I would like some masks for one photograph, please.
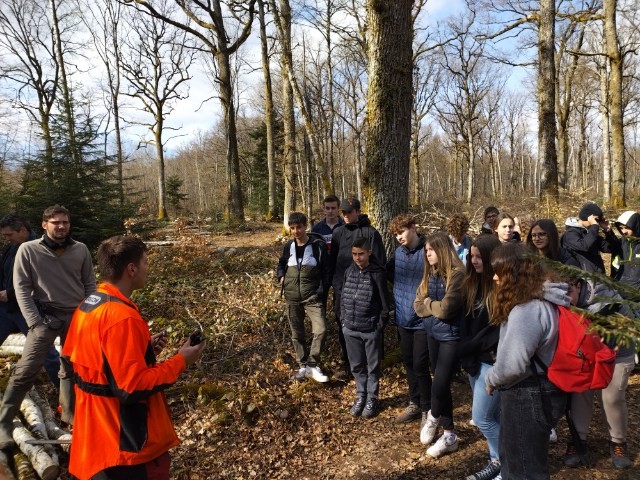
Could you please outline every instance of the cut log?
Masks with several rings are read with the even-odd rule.
[[[42,446],[30,445],[25,442],[28,440],[33,440],[34,438],[27,429],[23,426],[21,422],[16,420],[14,423],[13,438],[20,449],[28,458],[39,477],[43,480],[53,480],[57,478],[60,473],[60,467],[49,455]]]
[[[44,440],[48,440],[49,438],[47,430],[41,409],[31,397],[29,393],[27,393],[21,405],[20,410],[25,420],[28,429],[35,439]],[[59,465],[58,454],[53,445],[44,445],[45,450],[55,463]],[[45,411],[51,411],[47,404],[44,408]],[[33,387],[31,391],[36,391]]]
[[[22,334],[11,334],[7,338],[0,347],[0,356],[5,356],[19,354],[17,355],[21,355],[23,351],[24,345],[26,340],[26,336]],[[54,343],[55,348],[60,352],[61,350],[61,346],[59,336]]]
[[[0,451],[0,480],[16,480],[16,479],[9,465],[8,458],[4,452],[5,451]]]
[[[54,439],[67,438],[71,439],[71,434],[59,427],[55,421],[52,409],[43,397],[33,388],[29,392],[30,399],[31,398],[39,408],[44,420],[47,436],[46,438]]]
[[[37,476],[26,455],[20,451],[15,451],[13,457],[15,468],[17,480],[37,480]]]

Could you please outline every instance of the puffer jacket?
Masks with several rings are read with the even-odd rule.
[[[387,277],[393,284],[393,295],[395,303],[395,321],[398,326],[407,329],[418,329],[422,328],[422,321],[415,312],[413,304],[416,292],[424,273],[424,246],[427,238],[420,234],[418,244],[415,248],[410,250],[406,247],[402,245],[398,246],[393,255],[387,264]]]
[[[361,213],[358,222],[345,224],[334,229],[332,239],[332,246],[330,252],[330,261],[333,274],[332,285],[335,291],[340,292],[342,288],[345,272],[353,262],[351,250],[353,242],[358,238],[363,237],[368,238],[372,249],[372,254],[370,258],[370,262],[382,267],[386,266],[386,254],[381,235],[371,224],[367,215]]]
[[[453,270],[447,289],[445,279],[439,275],[429,275],[428,294],[419,288],[414,303],[415,312],[423,319],[423,326],[429,335],[440,342],[458,341],[460,337],[460,324],[464,315],[462,285],[464,278],[464,269]]]
[[[354,331],[369,332],[383,327],[388,322],[389,308],[389,297],[384,269],[377,265],[371,263],[366,267],[361,269],[353,262],[345,273],[340,305],[342,326]]]
[[[328,290],[330,279],[330,270],[326,245],[321,235],[313,233],[308,233],[309,239],[304,247],[304,253],[299,265],[297,260],[295,239],[286,243],[279,261],[277,271],[278,281],[284,276],[283,290],[286,301],[291,302],[306,302],[316,296],[319,300],[323,300]]]

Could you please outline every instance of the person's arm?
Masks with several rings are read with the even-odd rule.
[[[329,254],[326,243],[322,242],[316,246],[320,249],[320,260],[321,282],[321,297],[324,302],[328,295],[329,289],[331,285],[331,271],[329,259]]]
[[[187,364],[183,355],[179,353],[167,360],[151,367],[147,365],[145,359],[148,349],[153,348],[147,326],[141,318],[128,318],[117,323],[107,330],[102,339],[101,347],[105,364],[103,368],[112,391],[121,403],[133,403],[146,399],[151,395],[172,385],[186,368]]]
[[[586,252],[590,250],[594,243],[600,241],[599,230],[599,224],[593,223],[587,229],[587,234],[583,236],[579,232],[574,229],[568,229],[564,236],[564,247],[577,252]]]
[[[377,290],[380,297],[381,303],[381,307],[380,318],[382,322],[382,326],[384,326],[388,323],[389,319],[389,313],[390,307],[389,294],[385,273],[382,271],[375,273],[375,281]]]
[[[457,346],[457,351],[459,356],[476,356],[489,351],[496,349],[499,339],[499,328],[492,325],[487,325],[472,337],[460,340]]]
[[[13,277],[14,286],[16,298],[22,314],[26,321],[27,325],[31,327],[42,322],[42,318],[34,301],[32,295],[34,288],[32,273],[32,266],[27,251],[22,243],[17,252],[14,264]]]
[[[388,261],[387,260],[386,267],[386,276],[388,281],[392,283],[394,283],[395,277],[395,253],[393,253]]]
[[[462,307],[464,302],[462,287],[464,276],[464,272],[461,268],[452,272],[452,276],[447,287],[445,295],[441,300],[434,300],[423,294],[422,302],[418,302],[418,297],[414,303],[414,308],[420,317],[424,317],[432,315],[445,322],[453,317],[455,317]]]
[[[85,255],[82,266],[81,273],[81,280],[84,287],[85,293],[85,297],[91,294],[96,292],[96,284],[95,275],[92,262],[91,255],[87,247],[84,245]]]
[[[616,255],[622,255],[622,240],[617,237],[611,228],[605,231],[605,236],[602,242],[602,252],[606,253],[610,253],[615,256]]]
[[[335,274],[339,251],[340,249],[340,239],[342,232],[343,227],[339,226],[334,228],[332,236],[329,261],[330,275],[332,279]]]
[[[372,255],[376,260],[379,266],[384,267],[386,264],[386,260],[387,260],[385,247],[381,236],[379,232],[372,227],[368,227],[373,230]]]
[[[290,254],[291,241],[288,241],[284,246],[282,254],[279,259],[276,274],[277,272],[277,278],[279,282],[286,274],[288,261]]]

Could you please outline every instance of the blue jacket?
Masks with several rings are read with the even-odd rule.
[[[464,299],[462,293],[462,285],[464,278],[464,270],[460,269],[453,272],[447,289],[444,278],[439,275],[430,274],[427,294],[419,288],[414,303],[414,307],[417,314],[423,317],[423,325],[428,334],[433,338],[441,342],[458,341],[460,337],[460,324],[464,316]]]
[[[401,245],[397,247],[393,255],[387,264],[387,277],[393,284],[393,295],[395,303],[395,321],[398,326],[407,329],[422,329],[422,321],[415,312],[413,305],[418,287],[422,279],[424,272],[424,245],[427,239],[423,235],[419,234],[419,243],[414,249],[410,250],[405,246]]]

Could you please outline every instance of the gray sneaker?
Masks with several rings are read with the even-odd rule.
[[[427,414],[427,419],[420,431],[420,442],[424,445],[428,445],[432,443],[436,435],[438,428],[440,420],[435,418],[431,415],[431,410]]]
[[[610,442],[610,451],[612,462],[615,468],[620,469],[625,469],[631,466],[633,463],[628,454],[627,446],[626,442],[622,443]]]
[[[396,417],[395,422],[398,423],[405,423],[410,422],[420,417],[422,413],[420,408],[415,402],[410,402],[406,408]]]

